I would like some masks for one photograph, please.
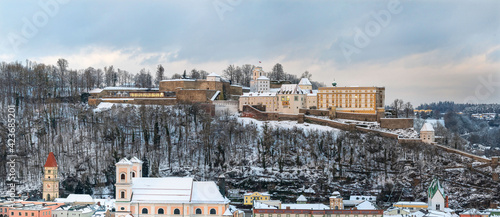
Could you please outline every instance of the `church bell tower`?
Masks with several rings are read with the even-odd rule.
[[[43,184],[43,199],[46,201],[51,201],[59,197],[59,187],[58,166],[53,152],[50,152],[44,166],[44,175],[42,180]]]

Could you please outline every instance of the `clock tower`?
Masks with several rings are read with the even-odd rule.
[[[43,184],[43,199],[46,201],[51,201],[59,197],[59,187],[58,166],[53,152],[50,152],[44,166],[44,175],[42,180]]]

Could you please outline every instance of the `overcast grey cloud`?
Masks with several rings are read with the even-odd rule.
[[[138,72],[142,67],[154,71],[156,64],[163,64],[170,75],[194,68],[221,73],[228,64],[258,64],[258,60],[267,72],[275,63],[281,62],[287,72],[299,75],[306,70],[311,71],[314,80],[330,83],[334,78],[342,85],[355,85],[386,86],[388,100],[402,98],[415,104],[440,100],[464,101],[468,96],[474,96],[477,89],[484,83],[481,79],[490,77],[500,82],[500,1],[346,1],[250,0],[232,1],[224,0],[118,1],[39,0],[35,1],[1,1],[0,6],[0,61],[22,61],[26,59],[53,64],[59,58],[67,58],[71,68],[100,67],[110,65],[133,72]],[[36,30],[38,32],[14,49],[11,42],[13,35],[21,35],[27,27],[26,21],[32,22],[35,15],[53,2],[57,2],[57,9],[51,7],[46,24]],[[369,42],[347,58],[341,44],[355,45],[357,29],[366,32],[366,27],[378,21],[381,28],[372,36],[368,36]],[[389,10],[389,4],[396,4],[399,13],[392,13],[389,22],[385,26],[377,20],[376,14]],[[500,84],[487,98],[481,97],[480,102],[500,102]],[[229,10],[221,12],[214,7],[214,2],[229,6]]]

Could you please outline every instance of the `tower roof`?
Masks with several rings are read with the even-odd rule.
[[[436,177],[431,183],[428,189],[428,194],[429,198],[433,198],[435,194],[439,191],[444,198],[445,196],[444,189],[441,185],[438,179]]]
[[[312,85],[312,84],[309,80],[308,78],[302,78],[299,83],[299,85]]]
[[[45,164],[44,167],[56,167],[58,166],[53,152],[50,152],[48,156]]]
[[[421,129],[421,131],[434,131],[433,126],[429,123],[425,123]]]

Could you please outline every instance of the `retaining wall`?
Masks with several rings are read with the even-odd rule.
[[[412,128],[413,126],[413,119],[411,118],[381,118],[380,121],[380,125],[382,128],[393,129],[399,129]]]

